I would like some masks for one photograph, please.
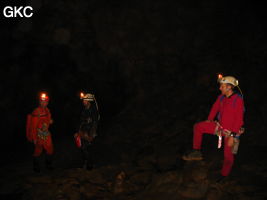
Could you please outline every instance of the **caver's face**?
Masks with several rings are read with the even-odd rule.
[[[220,88],[219,88],[222,94],[222,95],[226,95],[231,91],[232,91],[233,86],[232,86],[229,84],[225,83],[221,83],[220,86]]]
[[[83,101],[83,105],[86,107],[90,107],[91,105],[90,101],[84,100]]]
[[[48,103],[48,101],[40,101],[40,106],[43,108],[47,107]]]

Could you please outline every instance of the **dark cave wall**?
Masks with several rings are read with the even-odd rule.
[[[53,1],[38,0],[26,2],[33,5],[35,10],[34,17],[30,19],[6,20],[1,28],[2,45],[5,50],[2,56],[1,80],[4,80],[0,87],[2,96],[1,105],[1,111],[5,117],[4,124],[4,141],[16,138],[24,138],[24,130],[26,114],[32,110],[36,104],[37,93],[41,90],[47,90],[52,97],[50,106],[56,117],[57,124],[55,130],[65,132],[68,128],[64,126],[66,121],[74,131],[80,107],[78,96],[79,90],[86,90],[93,91],[97,96],[103,115],[103,120],[109,122],[136,98],[140,104],[148,98],[153,102],[154,98],[178,108],[181,101],[194,101],[196,110],[201,103],[206,109],[212,103],[217,94],[216,73],[221,72],[236,76],[240,81],[241,87],[246,95],[246,99],[250,121],[257,121],[264,125],[265,121],[263,114],[266,109],[266,105],[262,91],[266,90],[265,78],[262,74],[266,61],[266,45],[265,32],[262,28],[265,22],[263,18],[260,6],[236,2],[229,3],[222,1],[218,2],[206,1],[195,3],[188,1],[114,1],[65,1],[61,0]],[[200,115],[204,119],[208,111],[204,110]],[[186,113],[188,107],[183,106],[182,111]],[[259,129],[264,130],[263,125]],[[254,107],[255,103],[260,106]],[[170,114],[175,111],[169,110]]]

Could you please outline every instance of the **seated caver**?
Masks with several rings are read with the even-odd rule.
[[[182,157],[185,160],[202,160],[203,158],[201,151],[202,140],[203,134],[210,134],[218,136],[218,148],[221,148],[222,142],[224,142],[224,159],[223,166],[221,172],[221,176],[217,180],[221,180],[230,174],[234,161],[234,156],[237,152],[237,146],[235,146],[239,144],[238,138],[239,140],[240,135],[244,133],[243,125],[244,105],[242,92],[238,86],[238,81],[234,77],[230,76],[222,77],[224,76],[219,76],[218,81],[220,84],[220,88],[221,94],[213,105],[207,120],[202,122],[196,123],[194,126],[193,146],[193,150]],[[234,91],[234,87],[238,87],[241,93],[241,95]],[[215,117],[217,117],[217,121],[214,121]]]

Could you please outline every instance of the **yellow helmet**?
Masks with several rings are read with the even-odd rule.
[[[238,81],[235,77],[231,76],[227,76],[223,77],[220,73],[218,76],[218,82],[221,83],[227,83],[232,85],[236,87],[237,85],[238,87],[239,82]]]
[[[95,99],[94,95],[89,93],[85,94],[84,93],[80,93],[80,99],[88,101],[94,101]]]

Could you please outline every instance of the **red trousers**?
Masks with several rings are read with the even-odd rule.
[[[194,149],[199,150],[201,149],[202,141],[202,137],[204,133],[210,134],[214,134],[216,125],[215,122],[207,122],[203,121],[203,122],[196,123],[194,126],[193,148]],[[230,173],[234,160],[234,156],[231,150],[231,147],[228,146],[227,143],[228,138],[224,137],[224,159],[223,166],[221,172],[222,175],[224,176],[228,176]]]
[[[46,139],[42,139],[37,137],[37,141],[36,142],[33,156],[36,157],[40,156],[44,148],[45,150],[48,155],[52,155],[53,153],[53,145],[51,137],[51,135],[49,134]]]

